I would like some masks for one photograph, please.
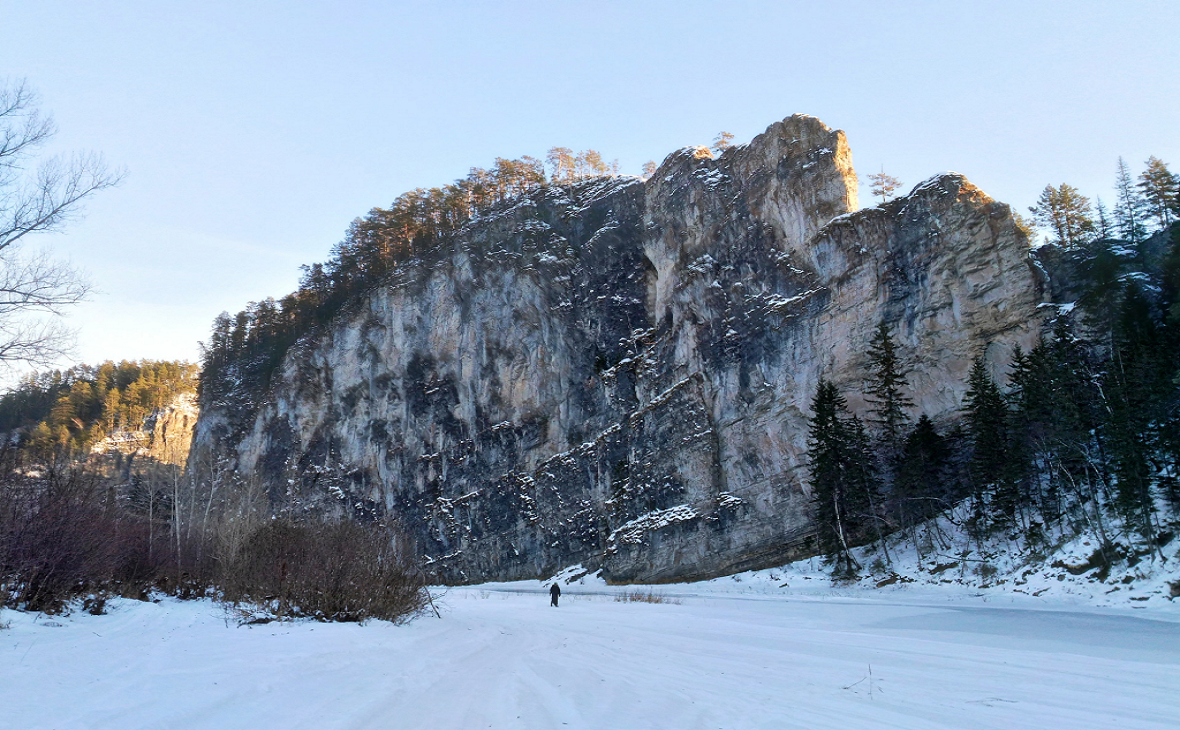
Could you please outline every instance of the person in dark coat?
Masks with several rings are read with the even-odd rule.
[[[550,591],[551,601],[551,607],[558,607],[558,603],[561,592],[560,588],[556,582],[551,585]]]

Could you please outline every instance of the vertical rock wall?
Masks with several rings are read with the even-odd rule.
[[[996,203],[957,174],[938,176],[882,207],[857,211],[857,185],[845,136],[811,117],[793,116],[715,159],[701,147],[672,153],[647,183],[628,177],[539,190],[510,209],[474,221],[438,257],[406,264],[382,287],[290,351],[274,387],[243,434],[219,403],[204,403],[191,464],[221,456],[241,473],[264,481],[276,505],[359,518],[394,515],[412,535],[431,569],[450,582],[531,577],[580,561],[616,580],[678,580],[773,564],[801,554],[810,531],[804,461],[808,404],[821,375],[834,379],[856,408],[865,374],[867,342],[883,318],[900,341],[917,407],[935,417],[949,417],[959,408],[971,359],[986,346],[1004,358],[1014,343],[1030,345],[1038,333],[1042,286],[1007,206]]]

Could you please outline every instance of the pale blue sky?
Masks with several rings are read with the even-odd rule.
[[[79,356],[88,362],[125,358],[194,358],[215,314],[296,287],[299,264],[323,260],[353,218],[413,187],[444,184],[499,156],[542,155],[552,145],[597,149],[630,173],[686,144],[707,144],[722,129],[745,141],[790,113],[809,113],[847,132],[860,178],[883,168],[910,186],[942,170],[960,171],[994,197],[1024,210],[1047,183],[1067,182],[1109,201],[1116,160],[1122,154],[1136,173],[1151,153],[1180,170],[1180,2],[993,1],[989,2],[523,2],[88,2],[1,0],[0,76],[28,78],[61,128],[53,150],[95,149],[130,172],[125,184],[94,199],[83,222],[39,241],[88,270],[99,292],[70,318],[81,329]]]

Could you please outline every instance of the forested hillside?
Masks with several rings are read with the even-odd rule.
[[[18,444],[43,458],[55,453],[85,453],[96,443],[118,430],[138,430],[153,412],[170,404],[180,395],[196,391],[199,366],[181,361],[144,361],[105,362],[97,366],[82,365],[29,375],[14,388],[0,397],[0,431],[16,435]]]

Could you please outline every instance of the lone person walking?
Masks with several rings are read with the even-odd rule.
[[[560,588],[556,582],[551,585],[550,591],[551,601],[551,607],[558,607],[559,598],[561,594]]]

